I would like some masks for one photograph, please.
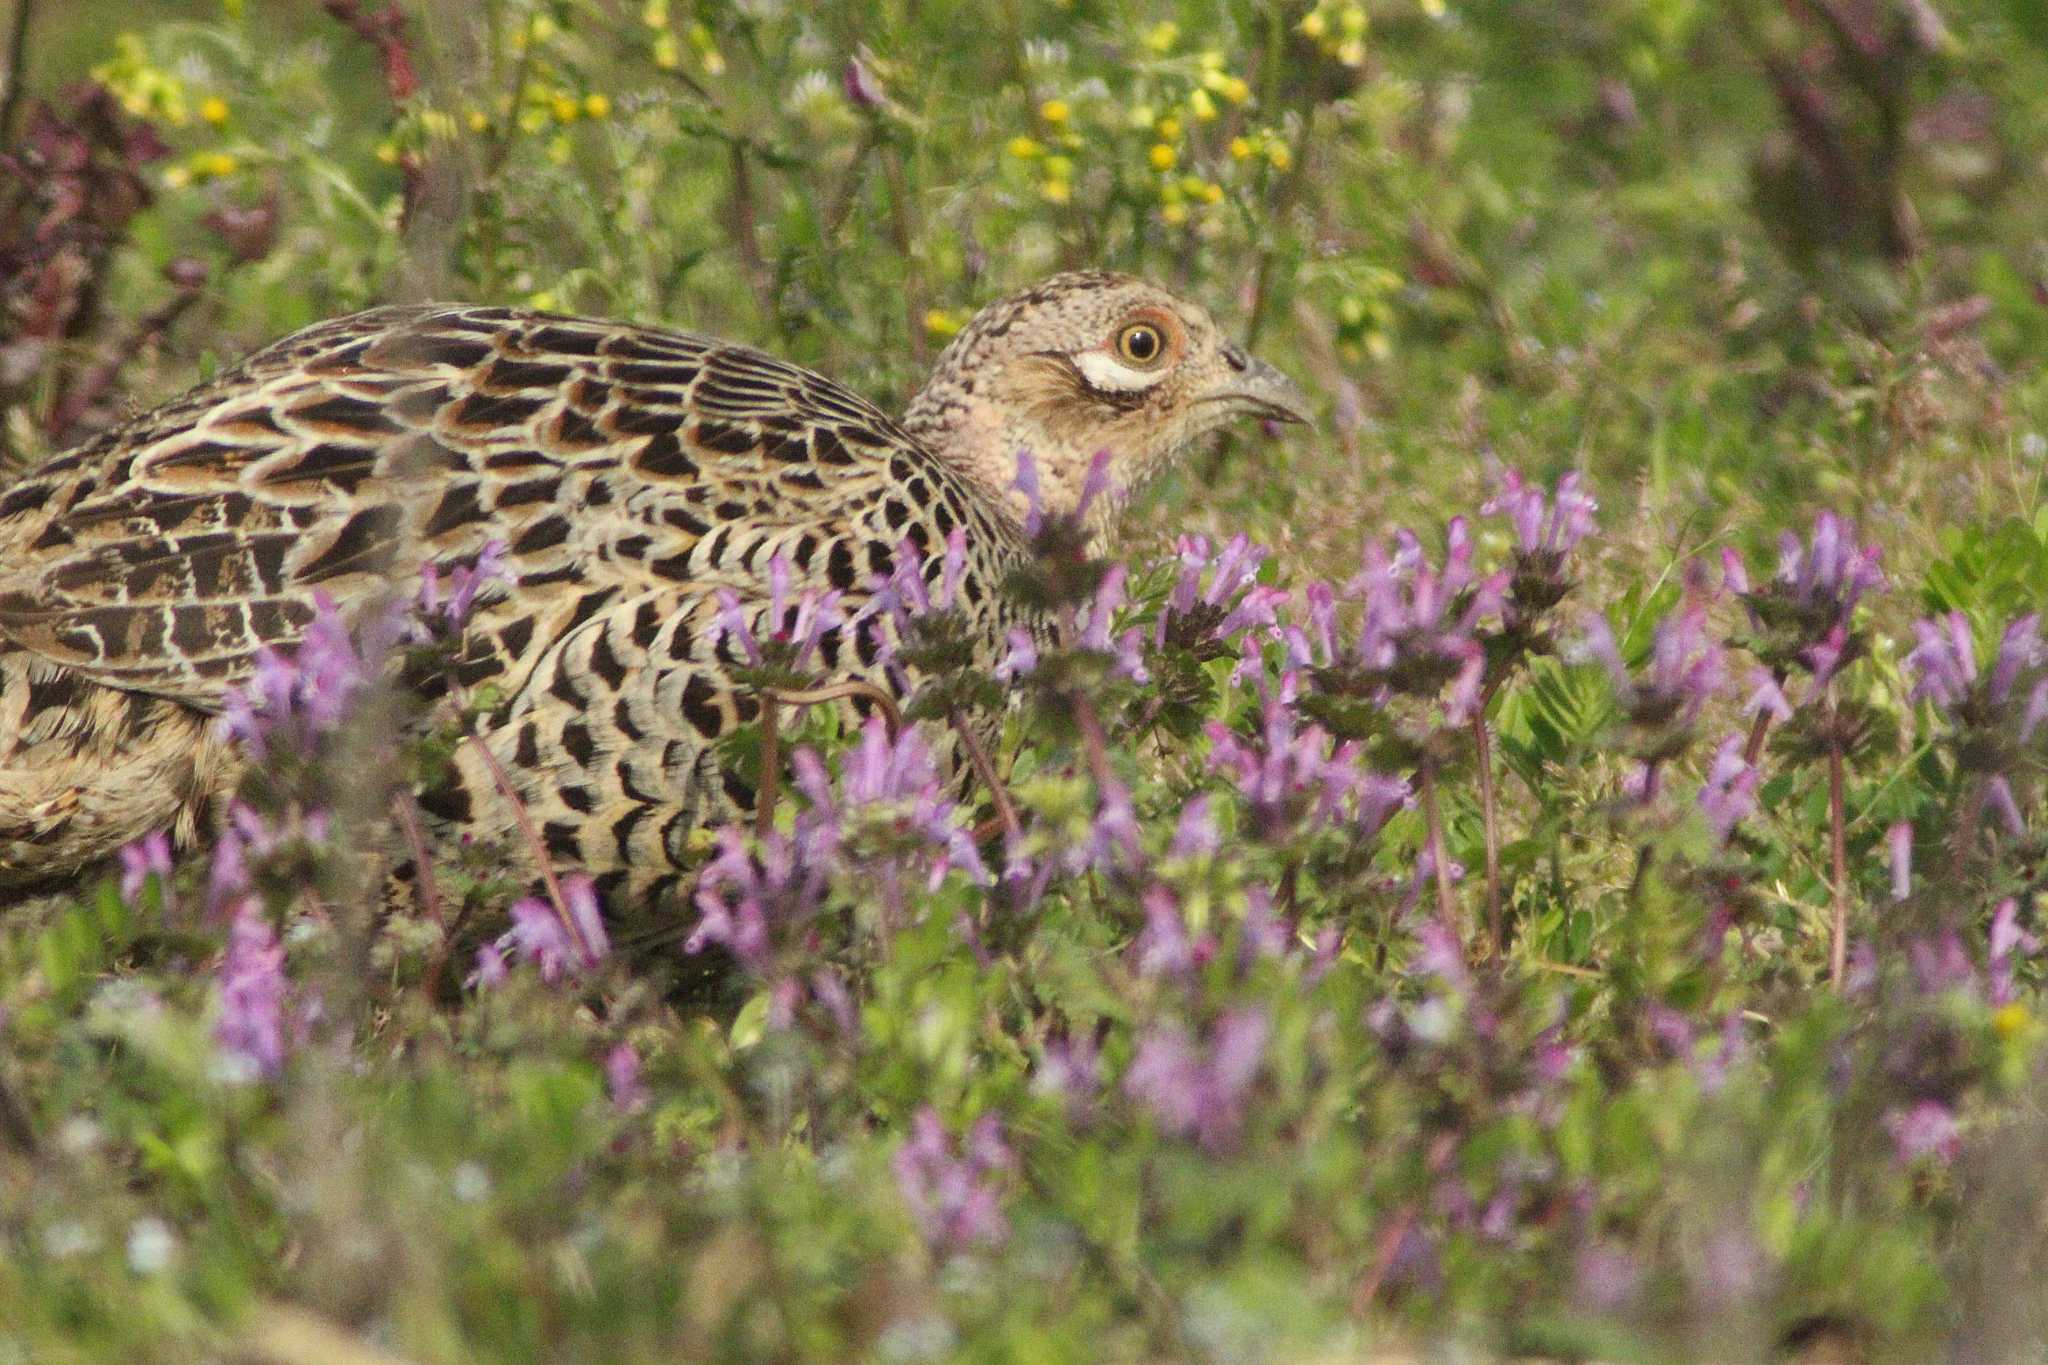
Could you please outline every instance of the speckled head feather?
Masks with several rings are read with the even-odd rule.
[[[903,425],[928,449],[1017,518],[1024,510],[1024,497],[1012,487],[1021,451],[1033,454],[1047,510],[1064,511],[1076,505],[1095,454],[1109,451],[1111,493],[1093,510],[1100,529],[1124,502],[1206,436],[1238,417],[1256,416],[1301,422],[1311,420],[1308,399],[1294,382],[1226,337],[1206,310],[1140,278],[1108,272],[1066,273],[984,307],[942,353],[928,382],[908,407]]]

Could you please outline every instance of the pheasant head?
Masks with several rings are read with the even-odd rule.
[[[906,409],[904,427],[1021,523],[1027,504],[1014,485],[1021,451],[1034,457],[1045,511],[1063,513],[1077,506],[1097,452],[1109,452],[1108,494],[1090,505],[1090,520],[1099,535],[1134,491],[1170,467],[1198,441],[1237,418],[1253,417],[1310,422],[1310,400],[1293,381],[1225,336],[1206,310],[1141,279],[1110,272],[1061,274],[982,309],[942,352],[928,382]]]

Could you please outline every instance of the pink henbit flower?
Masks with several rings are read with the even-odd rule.
[[[1008,1236],[1008,1225],[1001,1208],[1004,1174],[1016,1168],[1016,1158],[1003,1139],[1001,1121],[991,1113],[977,1120],[960,1143],[950,1138],[934,1110],[926,1105],[913,1119],[910,1135],[891,1160],[899,1191],[930,1248],[945,1255],[977,1246],[997,1246]]]
[[[593,972],[608,952],[609,946],[592,880],[579,874],[563,878],[561,885],[567,924],[548,902],[528,896],[511,907],[512,928],[496,942],[496,971],[479,957],[478,978],[484,985],[497,984],[506,956],[515,955],[534,964],[547,984]]]
[[[1157,617],[1153,638],[1155,648],[1170,644],[1185,649],[1227,644],[1249,629],[1271,630],[1277,623],[1277,610],[1290,596],[1284,589],[1258,585],[1256,575],[1271,551],[1241,533],[1213,555],[1206,536],[1182,536],[1175,547],[1181,568],[1173,589]]]
[[[615,1111],[623,1115],[635,1113],[645,1109],[651,1101],[651,1095],[642,1078],[640,1059],[637,1052],[629,1043],[622,1042],[615,1045],[606,1055],[605,1070],[607,1088]]]
[[[1139,1037],[1136,1053],[1122,1080],[1125,1094],[1148,1110],[1162,1132],[1175,1136],[1191,1136],[1213,1151],[1234,1145],[1244,1124],[1250,1091],[1263,1064],[1271,1024],[1260,1009],[1240,1009],[1219,1017],[1199,1041],[1177,1022],[1158,1025]]]
[[[158,877],[165,908],[169,909],[170,879],[173,869],[171,847],[168,835],[163,830],[157,830],[122,848],[120,854],[122,869],[120,893],[124,902],[135,905],[151,877]]]
[[[290,985],[284,970],[285,953],[256,902],[247,901],[232,921],[228,946],[221,963],[217,984],[221,1013],[215,1029],[215,1041],[225,1053],[250,1067],[257,1076],[268,1078],[280,1073],[287,1053],[285,1005]]]
[[[1746,762],[1742,753],[1744,741],[1742,735],[1729,735],[1719,746],[1698,796],[1698,805],[1721,843],[1725,845],[1731,839],[1735,826],[1755,811],[1762,774],[1760,767]]]
[[[1446,724],[1462,724],[1478,706],[1486,656],[1477,631],[1482,622],[1500,617],[1512,575],[1505,570],[1480,578],[1473,569],[1474,548],[1467,519],[1458,516],[1447,527],[1447,548],[1441,571],[1427,563],[1419,540],[1410,530],[1397,531],[1391,551],[1378,541],[1367,545],[1363,570],[1345,585],[1342,595],[1364,605],[1362,625],[1356,640],[1340,642],[1335,631],[1334,601],[1327,594],[1310,591],[1308,648],[1324,665],[1325,681],[1341,687],[1347,677],[1383,697],[1397,694],[1441,701]]]
[[[1881,1122],[1894,1141],[1894,1156],[1901,1165],[1910,1164],[1924,1157],[1931,1157],[1944,1164],[1953,1160],[1961,1150],[1960,1126],[1951,1108],[1933,1100],[1921,1100],[1905,1108],[1888,1113]]]

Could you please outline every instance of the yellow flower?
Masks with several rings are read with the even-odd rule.
[[[1041,193],[1046,200],[1057,205],[1064,205],[1071,200],[1071,182],[1065,179],[1049,178],[1041,186]]]
[[[1070,118],[1071,110],[1068,102],[1062,99],[1055,98],[1046,100],[1039,106],[1039,115],[1045,122],[1056,125],[1064,124]]]
[[[1048,178],[1064,180],[1071,178],[1073,167],[1071,159],[1063,155],[1056,155],[1046,158],[1045,173]]]
[[[201,102],[198,112],[203,121],[216,127],[224,125],[230,117],[230,108],[225,100],[217,96],[209,96]]]
[[[453,139],[456,129],[453,116],[446,111],[429,108],[421,110],[419,117],[421,128],[429,137],[441,140]]]
[[[1163,140],[1171,142],[1179,139],[1182,134],[1183,126],[1179,119],[1170,115],[1159,120],[1156,129],[1158,136]]]
[[[490,128],[490,118],[481,110],[472,109],[466,116],[465,121],[471,132],[482,134]]]
[[[1178,154],[1175,148],[1165,143],[1158,143],[1151,148],[1149,154],[1149,162],[1157,171],[1170,171],[1178,161]]]
[[[222,178],[234,174],[240,167],[239,160],[232,154],[221,152],[200,155],[195,162],[195,168],[201,176],[209,178]]]
[[[1993,1028],[2002,1037],[2011,1038],[2025,1028],[2030,1020],[2025,1006],[2015,1002],[2006,1004],[1995,1011],[1992,1017]]]
[[[928,332],[937,337],[950,337],[957,334],[964,325],[964,319],[957,312],[941,309],[931,309],[924,315],[924,324]]]
[[[1185,223],[1188,217],[1188,209],[1184,203],[1170,203],[1161,208],[1161,217],[1166,223],[1173,226],[1178,226]]]
[[[1366,31],[1368,24],[1367,14],[1362,7],[1355,5],[1348,5],[1339,16],[1340,26],[1345,33],[1354,37],[1361,36]]]
[[[556,121],[564,124],[572,122],[578,118],[582,111],[582,105],[573,95],[563,92],[553,96],[550,102],[550,109]]]
[[[532,40],[536,42],[545,42],[559,33],[559,26],[551,16],[541,14],[534,17],[530,22],[529,29]]]
[[[166,169],[162,178],[166,187],[173,190],[183,189],[192,183],[192,172],[188,167],[180,165]]]
[[[658,30],[665,29],[669,23],[670,0],[646,0],[641,12],[641,21],[648,28]]]
[[[1365,47],[1362,41],[1352,39],[1339,44],[1335,54],[1339,62],[1347,66],[1354,67],[1362,66],[1364,61]]]
[[[1131,106],[1128,117],[1129,126],[1134,129],[1141,130],[1148,129],[1154,124],[1155,112],[1150,106],[1144,105]]]
[[[1225,63],[1224,55],[1219,51],[1211,49],[1201,53],[1198,59],[1198,65],[1204,72],[1212,74],[1221,71]]]
[[[1171,21],[1162,21],[1148,30],[1143,39],[1145,45],[1154,51],[1163,53],[1172,48],[1177,41],[1180,31],[1178,25]]]
[[[1418,0],[1422,12],[1431,19],[1442,19],[1447,12],[1447,8],[1443,0]]]
[[[1159,196],[1161,204],[1177,204],[1182,202],[1185,197],[1182,186],[1178,183],[1169,181],[1160,187]]]
[[[1250,97],[1250,88],[1248,82],[1239,76],[1228,76],[1219,92],[1227,100],[1234,104],[1242,104]]]
[[[1214,182],[1204,182],[1199,189],[1191,192],[1203,202],[1207,204],[1214,204],[1220,202],[1224,195],[1223,187],[1219,184]]]
[[[1368,353],[1375,361],[1385,361],[1391,356],[1392,344],[1386,334],[1376,331],[1367,335],[1365,344]]]
[[[518,118],[518,126],[528,134],[538,133],[547,124],[547,113],[539,108],[530,108],[521,112]]]
[[[1283,171],[1288,170],[1292,163],[1292,154],[1290,149],[1283,143],[1276,142],[1267,149],[1267,157],[1270,163],[1275,169]]]
[[[1197,88],[1190,93],[1188,104],[1198,121],[1210,121],[1217,117],[1217,108],[1207,89]]]
[[[1011,156],[1021,160],[1034,159],[1044,154],[1044,146],[1031,137],[1021,135],[1011,139],[1007,145],[1006,150]]]
[[[1327,21],[1319,9],[1310,13],[1303,18],[1298,26],[1298,31],[1310,40],[1319,40],[1329,31]]]
[[[527,301],[529,306],[537,310],[548,311],[555,309],[558,305],[559,301],[555,293],[549,290],[541,290],[530,294]]]
[[[600,120],[608,118],[612,110],[611,102],[607,96],[601,93],[592,93],[585,96],[583,102],[583,112],[589,119]]]
[[[373,153],[379,162],[387,165],[396,164],[399,159],[399,151],[395,143],[387,140],[378,144]]]
[[[664,70],[673,70],[680,66],[680,46],[674,34],[669,32],[662,32],[657,37],[652,48],[652,59],[658,68]]]
[[[1232,158],[1241,161],[1251,156],[1256,149],[1250,140],[1242,136],[1233,138],[1228,145],[1228,151]]]

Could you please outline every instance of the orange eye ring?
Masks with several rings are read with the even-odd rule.
[[[1128,364],[1141,369],[1154,368],[1164,361],[1168,352],[1168,340],[1161,328],[1153,323],[1140,321],[1128,324],[1119,330],[1115,339],[1115,348],[1118,358]]]

